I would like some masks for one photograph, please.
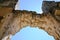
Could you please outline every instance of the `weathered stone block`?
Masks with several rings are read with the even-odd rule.
[[[55,1],[43,1],[42,5],[42,9],[43,13],[52,13],[53,9],[55,8],[57,4],[56,5]]]
[[[55,15],[58,15],[56,16],[60,15],[60,10],[58,9],[55,10]]]
[[[0,7],[4,7],[2,6],[6,7],[6,6],[10,7],[15,8],[15,6],[18,0],[0,0]]]
[[[13,8],[9,7],[1,7],[0,10],[0,16],[5,16],[10,13],[12,13]]]

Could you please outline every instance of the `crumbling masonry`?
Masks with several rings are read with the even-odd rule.
[[[48,34],[54,36],[55,40],[60,40],[60,2],[54,2],[54,4],[56,4],[55,6],[49,7],[48,8],[46,6],[50,6],[51,4],[50,3],[52,2],[45,1],[43,2],[43,6],[42,5],[43,13],[42,14],[38,14],[36,12],[33,12],[33,11],[27,11],[27,10],[14,10],[14,8],[18,0],[2,0],[0,1],[0,40],[10,40],[10,36],[16,34],[18,31],[27,26],[31,26],[31,27],[37,27],[42,29],[45,30]],[[54,9],[51,11],[51,8]],[[49,4],[46,4],[46,3],[49,3]],[[46,8],[44,9],[44,7]],[[48,11],[47,9],[49,9]],[[53,4],[53,1],[52,4]],[[50,4],[50,5],[49,4]],[[45,6],[44,5],[45,5]],[[53,7],[54,7],[54,8]],[[47,9],[46,9],[47,8]],[[45,10],[46,10],[46,11]],[[44,13],[45,12],[45,13]]]

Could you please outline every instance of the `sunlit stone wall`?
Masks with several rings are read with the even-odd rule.
[[[0,8],[0,12],[1,16],[0,19],[1,17],[0,22],[0,40],[5,39],[7,36],[8,38],[6,40],[10,39],[10,36],[7,35],[13,35],[17,33],[18,31],[27,26],[36,27],[40,28],[44,30],[49,34],[53,36],[55,36],[53,37],[57,40],[60,40],[60,20],[59,22],[57,18],[57,21],[55,16],[54,18],[54,13],[53,15],[50,13],[48,13],[44,14],[46,13],[40,14],[35,13],[37,12],[23,10],[14,10],[14,8],[10,6],[11,7],[7,6],[3,7],[5,6],[1,7]],[[6,1],[5,0],[5,2],[6,2]],[[14,1],[13,2],[14,4]],[[6,11],[6,9],[7,9],[7,10]],[[10,11],[9,12],[9,10],[10,10]],[[6,13],[6,14],[5,15],[5,13]]]
[[[13,11],[13,13],[8,14],[4,20],[2,20],[4,21],[0,23],[3,23],[0,31],[1,33],[0,34],[4,36],[2,36],[0,38],[6,37],[5,36],[11,34],[13,35],[23,28],[27,26],[35,27],[39,26],[37,27],[40,28],[46,31],[47,33],[48,31],[48,34],[52,35],[52,37],[53,35],[56,40],[59,39],[60,40],[59,37],[60,39],[60,22],[57,21],[50,13],[46,14],[36,14],[36,12],[30,11],[24,11],[26,10],[22,11],[16,10],[17,11]],[[2,30],[3,30],[3,31],[2,32]]]

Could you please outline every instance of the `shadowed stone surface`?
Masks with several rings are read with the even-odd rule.
[[[6,6],[10,7],[15,8],[15,6],[18,0],[0,0],[0,7],[6,7],[4,6],[8,7]]]

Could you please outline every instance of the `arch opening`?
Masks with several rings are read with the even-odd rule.
[[[38,27],[35,28],[30,26],[26,26],[26,27],[22,29],[11,38],[11,40],[55,40],[53,36],[50,36],[47,32],[43,30],[38,28]]]

